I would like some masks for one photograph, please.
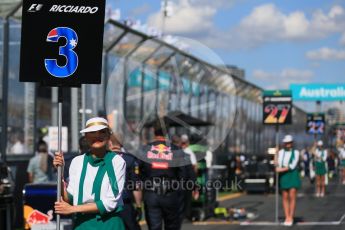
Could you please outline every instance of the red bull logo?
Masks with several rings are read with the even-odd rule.
[[[173,157],[173,153],[171,151],[171,147],[166,146],[162,144],[158,144],[160,145],[152,146],[151,147],[150,151],[147,152],[147,158],[150,159],[154,159],[169,160],[171,161]]]
[[[45,214],[37,210],[33,209],[29,206],[24,205],[24,217],[26,221],[26,225],[25,229],[27,229],[33,225],[34,224],[48,224],[53,217],[52,213],[54,212],[50,211],[49,210],[48,214]]]
[[[37,210],[34,210],[29,216],[27,220],[27,221],[30,225],[35,224],[44,224],[48,223],[50,219],[49,216]]]

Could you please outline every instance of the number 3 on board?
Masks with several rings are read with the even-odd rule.
[[[66,60],[66,64],[63,66],[59,66],[56,59],[45,59],[45,67],[49,74],[55,77],[60,78],[65,78],[73,74],[76,70],[78,66],[78,56],[73,50],[76,46],[78,42],[78,38],[77,34],[73,29],[66,27],[56,27],[48,33],[46,41],[49,42],[58,42],[60,37],[65,37],[66,41],[65,45],[59,47],[59,55],[64,56]]]

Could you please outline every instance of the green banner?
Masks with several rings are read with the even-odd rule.
[[[292,91],[290,90],[266,90],[264,91],[263,92],[263,96],[268,96],[275,97],[284,96],[282,97],[286,96],[290,96],[288,97],[292,96]]]

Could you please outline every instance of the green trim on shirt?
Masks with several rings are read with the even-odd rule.
[[[68,203],[72,205],[73,205],[73,195],[68,192],[67,193],[69,202]]]
[[[294,151],[296,150],[292,149],[291,151],[291,155],[289,161],[289,165],[288,166],[289,170],[294,170],[294,169],[290,167],[292,163],[294,160],[295,156],[295,152]]]
[[[289,161],[287,167],[289,170],[294,170],[294,169],[290,167],[295,157],[294,153],[295,153],[294,151],[296,150],[292,149],[291,150],[290,149],[291,153]],[[284,167],[284,162],[286,150],[284,148],[283,153],[283,155],[281,163],[282,167]]]
[[[78,205],[84,204],[83,203],[83,190],[84,184],[86,173],[88,161],[88,158],[86,154],[84,156],[83,166],[80,178],[79,184],[78,201]]]
[[[113,165],[112,160],[115,156],[116,154],[112,152],[108,152],[106,156],[105,157],[105,163],[106,169],[109,179],[109,181],[115,198],[117,196],[119,192],[118,188],[117,179],[116,181],[115,171]]]
[[[103,165],[100,165],[97,172],[95,179],[93,183],[92,192],[92,194],[95,194],[94,199],[94,201],[96,201],[100,200],[100,196],[102,183],[104,176],[106,172],[106,168],[103,162]]]
[[[107,213],[107,211],[102,201],[100,200],[99,200],[95,202],[98,209],[101,215],[103,215]]]
[[[104,178],[105,173],[107,173],[112,191],[115,197],[118,195],[119,191],[114,169],[112,161],[117,154],[113,152],[107,152],[104,158],[96,158],[92,157],[91,153],[87,153],[84,155],[84,159],[82,171],[80,179],[79,187],[78,204],[79,205],[83,204],[83,190],[86,174],[88,162],[92,167],[98,167],[98,171],[94,180],[92,190],[92,194],[95,194],[94,201],[101,215],[108,213],[103,203],[100,198],[101,188],[102,182]],[[115,213],[121,211],[123,207],[119,206],[115,209]],[[100,216],[96,215],[99,220]]]
[[[104,164],[104,158],[99,158],[92,156],[92,154],[91,153],[87,153],[87,158],[88,162],[91,166],[96,167],[103,166]]]

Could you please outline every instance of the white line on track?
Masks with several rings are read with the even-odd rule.
[[[324,221],[316,222],[318,221],[304,222],[297,222],[296,225],[301,226],[326,226],[341,225],[343,221],[345,218],[345,214],[343,214],[339,221]],[[249,225],[256,226],[268,226],[283,225],[282,223],[270,222],[260,221],[262,222],[256,222],[244,221],[246,222],[241,222],[240,225],[247,226],[251,226]]]

